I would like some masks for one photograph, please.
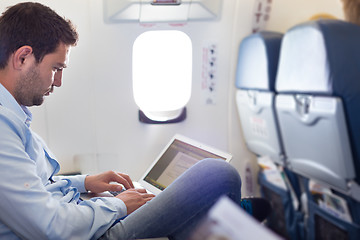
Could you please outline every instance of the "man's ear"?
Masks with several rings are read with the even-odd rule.
[[[33,51],[32,47],[28,46],[22,46],[14,52],[12,62],[14,68],[17,69],[21,69],[33,56]]]

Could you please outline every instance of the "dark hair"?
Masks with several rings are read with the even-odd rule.
[[[25,3],[20,3],[8,8],[0,18],[0,70],[6,67],[10,55],[23,46],[27,45],[32,47],[34,56],[38,64],[43,59],[45,55],[54,52],[60,43],[75,46],[78,40],[78,34],[75,28],[70,21],[61,17],[50,8],[39,3],[34,3],[29,2]]]
[[[345,17],[346,20],[352,23],[360,25],[360,4],[358,0],[342,0],[343,4],[343,8]]]

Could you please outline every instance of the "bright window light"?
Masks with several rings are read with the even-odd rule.
[[[192,67],[192,44],[190,38],[184,33],[180,31],[168,30],[162,30],[160,31],[149,31],[142,34],[135,40],[133,47],[133,65],[132,65],[134,99],[139,108],[143,111],[146,116],[152,120],[159,121],[167,121],[178,117],[189,100],[191,95]]]

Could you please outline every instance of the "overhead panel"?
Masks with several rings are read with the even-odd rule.
[[[147,23],[166,22],[179,22],[213,20],[219,18],[222,2],[222,0],[143,0],[103,0],[104,10],[104,18],[105,22],[110,23],[133,22]]]

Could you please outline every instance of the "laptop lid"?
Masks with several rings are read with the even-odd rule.
[[[177,134],[170,141],[144,174],[139,181],[140,185],[154,194],[158,194],[174,181],[179,176],[186,170],[202,159],[211,158],[223,159],[225,161],[230,162],[232,155],[194,140],[181,135]]]

